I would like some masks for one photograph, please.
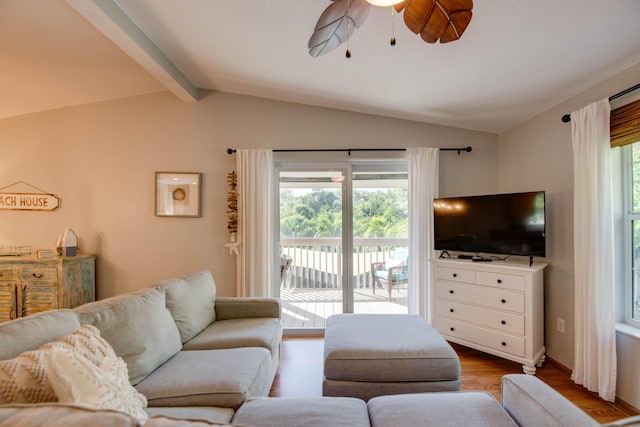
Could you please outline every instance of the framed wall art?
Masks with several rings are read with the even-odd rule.
[[[201,184],[202,174],[194,172],[156,172],[155,177],[156,185],[155,212],[156,216],[171,217],[201,217]]]

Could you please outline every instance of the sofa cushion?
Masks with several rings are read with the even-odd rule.
[[[2,336],[2,344],[0,347],[0,360],[9,359],[13,358],[23,352],[36,349],[44,344],[58,339],[71,333],[80,327],[79,321],[76,315],[73,311],[66,309],[60,309],[43,312],[0,324],[0,336]]]
[[[509,374],[502,377],[502,406],[519,425],[536,426],[568,426],[593,427],[601,425],[586,413],[551,387],[535,376],[522,374]]]
[[[209,326],[203,331],[183,346],[183,350],[202,350],[247,347],[262,347],[267,349],[274,355],[282,339],[282,325],[280,320],[275,318],[248,318],[246,319],[241,319],[219,320]]]
[[[491,394],[483,392],[441,392],[439,393],[424,393],[382,396],[376,397],[368,401],[369,414],[372,427],[411,427],[419,425],[445,427],[449,426],[454,427],[471,425],[475,427],[517,427],[517,425],[495,399]]]
[[[101,334],[113,347],[117,355],[123,358],[128,368],[130,382],[134,385],[141,381],[154,370],[180,351],[181,345],[180,335],[173,319],[165,304],[165,294],[163,290],[157,289],[144,289],[138,291],[82,305],[75,308],[81,323],[94,325],[100,330]]]
[[[165,416],[157,416],[150,419],[145,425],[145,427],[207,427],[211,426],[226,427],[235,427],[231,425],[213,422],[205,419],[200,419],[192,417],[186,418],[177,418]]]
[[[602,427],[640,427],[640,415],[635,415],[622,419],[607,423],[602,425]]]
[[[156,287],[164,289],[166,293],[166,304],[178,328],[182,343],[187,342],[215,320],[215,308],[216,288],[214,280],[209,271],[203,271],[186,277],[168,280],[157,283]]]
[[[211,423],[226,424],[230,423],[234,414],[234,410],[230,408],[194,406],[188,406],[186,407],[147,407],[145,410],[149,416],[150,420],[163,418],[163,417],[171,419],[191,419],[204,420]]]
[[[360,399],[340,397],[288,397],[272,398],[263,397],[248,399],[236,413],[233,420],[233,424],[248,426],[275,427],[303,425],[307,427],[370,427],[366,403]]]
[[[150,406],[213,406],[237,409],[248,397],[263,395],[269,390],[271,359],[269,351],[263,348],[239,348],[235,349],[181,351],[136,386],[137,390],[146,396]]]
[[[73,427],[77,426],[106,427],[136,427],[140,425],[135,419],[119,411],[107,410],[100,410],[74,405],[55,403],[28,405],[10,405],[0,406],[0,427],[16,427],[20,426],[31,427]]]
[[[145,397],[138,393],[129,382],[127,370],[125,362],[120,357],[107,357],[97,365],[82,355],[82,353],[65,347],[55,346],[49,354],[47,369],[47,376],[60,402],[78,404],[98,409],[112,409],[127,413],[143,424],[148,418],[144,408],[147,403]]]

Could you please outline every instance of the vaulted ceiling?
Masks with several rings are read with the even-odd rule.
[[[0,0],[0,118],[170,89],[184,102],[196,102],[200,90],[214,90],[497,133],[508,129],[577,94],[604,79],[640,62],[640,0],[475,0],[471,22],[460,40],[444,44],[427,44],[405,27],[401,15],[395,17],[396,46],[390,47],[391,9],[372,7],[364,24],[354,32],[349,42],[352,58],[345,58],[343,46],[316,59],[309,55],[307,44],[317,20],[331,0]]]

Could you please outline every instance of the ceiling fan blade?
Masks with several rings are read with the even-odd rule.
[[[308,44],[309,50],[309,54],[313,57],[318,57],[333,50],[348,39],[347,38],[354,30],[362,25],[368,16],[371,5],[365,0],[335,0],[328,6],[319,18]]]
[[[420,35],[425,42],[434,43],[438,41],[444,43],[456,40],[460,38],[467,27],[472,17],[473,0],[406,0],[404,10],[404,20],[407,27],[415,33]]]

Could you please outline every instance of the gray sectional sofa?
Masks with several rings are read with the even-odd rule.
[[[227,422],[248,397],[268,395],[278,366],[282,336],[281,307],[278,298],[217,298],[215,284],[211,272],[203,271],[190,276],[163,281],[149,288],[82,305],[72,310],[54,310],[0,324],[0,360],[12,359],[22,352],[38,349],[42,345],[70,334],[85,324],[93,325],[126,363],[130,382],[148,401],[148,414],[163,414],[181,417],[187,414],[209,420]]]
[[[254,397],[247,400],[234,414],[227,417],[227,424],[213,422],[194,408],[183,408],[182,412],[177,411],[172,415],[156,415],[145,422],[144,427],[202,427],[222,425],[268,427],[304,426],[309,427],[410,427],[418,426],[455,427],[465,426],[482,427],[592,427],[601,426],[572,403],[534,376],[516,374],[504,376],[502,384],[503,404],[501,405],[488,393],[475,391],[447,392],[436,392],[382,396],[374,398],[367,402],[359,399],[338,397],[283,398]],[[74,405],[49,403],[34,405],[21,405],[17,404],[0,406],[0,427],[28,426],[33,427],[140,427],[135,419],[121,412],[110,410],[100,410]],[[640,417],[631,417],[605,426],[640,426]]]
[[[150,288],[80,306],[73,310],[55,310],[0,324],[0,360],[11,366],[21,353],[44,347],[84,328],[97,328],[101,336],[126,363],[129,383],[148,400],[146,427],[202,427],[220,425],[275,427],[292,426],[324,427],[457,426],[595,426],[599,424],[536,377],[525,375],[508,375],[503,378],[502,406],[488,393],[474,391],[421,393],[380,396],[367,401],[346,397],[267,397],[277,369],[282,336],[281,309],[278,299],[260,298],[216,298],[212,275],[205,271],[187,277],[161,282]],[[140,420],[123,412],[77,404],[46,401],[34,404],[14,403],[0,405],[0,426],[66,427],[83,426],[99,427],[140,426]],[[0,397],[6,394],[7,384],[0,379]],[[636,418],[611,425],[635,425]],[[28,374],[42,377],[41,371],[34,369]],[[35,390],[23,390],[26,394],[35,395]]]

